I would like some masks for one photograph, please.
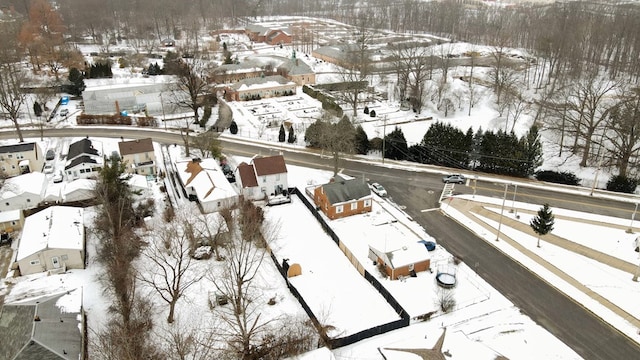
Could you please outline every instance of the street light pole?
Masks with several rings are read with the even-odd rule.
[[[499,237],[501,232],[501,228],[503,217],[504,208],[505,204],[508,186],[510,184],[506,183],[508,184],[505,184],[505,192],[504,190],[503,200],[501,208],[499,223],[497,231],[497,234],[496,241],[499,241]]]
[[[635,217],[638,207],[638,203],[635,203],[635,207],[631,217],[631,222],[629,227],[626,232],[631,234],[632,232],[633,234],[633,225]]]
[[[514,214],[517,218],[517,208],[515,208],[515,203],[517,191],[517,184],[514,184],[514,191],[512,203],[512,207],[510,211],[510,213],[514,213]]]

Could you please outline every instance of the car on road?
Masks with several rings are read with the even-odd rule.
[[[385,197],[387,196],[387,192],[385,188],[381,185],[378,183],[372,183],[370,186],[373,192],[377,194],[377,195],[381,197]]]
[[[59,169],[53,177],[53,181],[54,183],[58,183],[62,182],[64,178],[63,176],[63,172],[60,170]]]
[[[466,178],[462,175],[458,174],[451,174],[443,177],[443,182],[446,183],[453,183],[462,184],[466,182]]]
[[[60,110],[60,115],[61,117],[65,117],[69,114],[69,110],[66,108],[64,108]]]
[[[43,169],[43,173],[48,174],[53,173],[55,169],[54,168],[53,164],[50,163],[46,163]]]
[[[54,160],[55,158],[55,154],[54,150],[50,149],[48,150],[47,151],[45,157],[46,160]]]

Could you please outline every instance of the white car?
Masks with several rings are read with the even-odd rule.
[[[373,192],[377,194],[377,195],[381,197],[385,197],[387,196],[387,192],[385,188],[381,185],[377,183],[372,183],[370,186]]]
[[[60,115],[61,117],[65,117],[69,114],[69,110],[66,108],[64,108],[60,110]]]
[[[63,173],[60,169],[53,177],[53,182],[55,183],[59,183],[63,181]]]
[[[46,163],[43,169],[43,173],[48,174],[49,174],[53,173],[55,169],[54,168],[53,164],[49,163]]]

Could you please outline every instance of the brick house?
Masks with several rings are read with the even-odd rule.
[[[313,195],[315,204],[324,212],[326,216],[332,220],[362,213],[371,212],[372,208],[372,198],[371,191],[366,182],[361,179],[347,179],[338,174],[329,183],[316,187]]]
[[[375,245],[370,244],[368,258],[376,263],[377,265],[382,267],[391,280],[396,280],[399,278],[410,276],[415,273],[428,270],[430,267],[430,256],[427,250],[423,244],[416,242],[403,242],[396,239],[391,239]]]

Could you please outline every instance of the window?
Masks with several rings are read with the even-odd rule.
[[[276,174],[276,181],[280,181],[280,174]]]
[[[366,199],[364,202],[364,206],[367,207],[371,206],[371,199]]]
[[[8,206],[11,204],[8,202],[6,202],[5,205]]]
[[[8,158],[10,159],[14,157],[13,156],[12,154],[8,154]]]
[[[344,209],[343,210],[343,205],[340,205],[336,206],[336,212],[337,214],[342,213]]]
[[[357,210],[358,206],[358,203],[356,202],[352,202],[351,205],[351,210]]]
[[[31,202],[31,199],[27,198],[26,201],[27,202]]]
[[[61,260],[63,261],[67,261],[68,259],[68,255],[64,254],[65,255],[61,255]]]
[[[81,169],[79,170],[80,174],[81,174],[85,173],[85,169]]]
[[[265,175],[263,178],[263,183],[266,183],[267,179]]]
[[[32,260],[31,262],[30,260],[30,265],[39,265],[40,263],[40,261],[38,260]]]

